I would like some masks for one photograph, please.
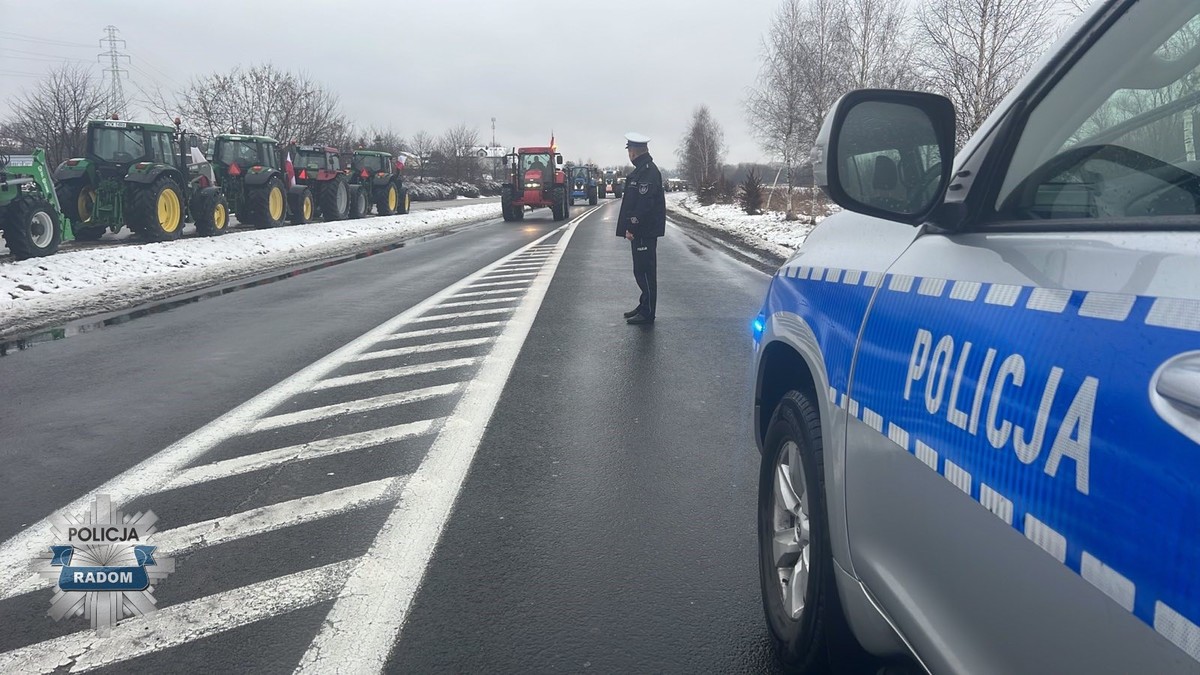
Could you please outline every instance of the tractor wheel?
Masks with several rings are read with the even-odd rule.
[[[0,214],[0,224],[7,247],[17,260],[53,255],[57,251],[61,242],[62,233],[52,205],[44,199],[24,197],[13,201]]]
[[[551,206],[552,216],[554,221],[560,221],[566,218],[568,214],[568,207],[566,194],[562,187],[551,189]]]
[[[182,233],[184,222],[184,215],[182,195],[176,182],[167,176],[161,176],[148,185],[141,185],[132,188],[127,217],[130,227],[146,239],[153,241],[164,241],[178,239]]]
[[[359,185],[357,186],[350,186],[348,216],[351,219],[357,219],[368,215],[371,206],[368,198],[369,186]]]
[[[286,198],[283,183],[277,178],[272,178],[264,185],[247,191],[247,209],[250,220],[256,227],[271,228],[283,224],[286,213]]]
[[[345,219],[349,216],[350,201],[349,186],[344,176],[339,175],[322,187],[319,193],[319,205],[323,219],[327,222]]]
[[[398,211],[399,214],[407,214],[410,212],[411,204],[411,199],[407,190],[401,188],[399,203],[400,203],[400,207]]]
[[[376,204],[378,214],[382,216],[393,215],[397,210],[399,206],[399,190],[394,182],[389,182],[386,186],[381,189],[379,199]]]
[[[516,219],[511,204],[502,199],[501,205],[502,207],[502,217],[505,222],[512,222]]]
[[[85,179],[76,179],[62,182],[56,185],[56,190],[63,213],[71,220],[76,223],[85,223],[91,220],[96,202],[96,193],[95,188],[88,184]]]
[[[593,187],[588,190],[588,204],[592,206],[598,205],[598,198],[597,189]]]
[[[227,232],[229,221],[229,210],[226,198],[220,191],[212,187],[200,194],[197,206],[193,213],[198,236],[217,236]]]
[[[291,212],[290,223],[294,225],[304,224],[312,221],[316,212],[316,202],[310,189],[306,187],[294,194],[290,195],[290,200]]]

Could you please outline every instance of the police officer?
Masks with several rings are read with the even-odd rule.
[[[649,137],[633,132],[626,134],[628,155],[635,168],[626,178],[625,189],[615,234],[630,241],[632,252],[634,277],[641,291],[638,307],[624,314],[628,324],[651,324],[655,321],[657,285],[656,275],[657,259],[657,239],[665,234],[665,198],[662,186],[662,177],[648,150]]]

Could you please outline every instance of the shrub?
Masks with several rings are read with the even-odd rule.
[[[763,197],[764,187],[755,169],[751,168],[748,172],[740,188],[738,197],[741,208],[749,215],[761,215],[763,207]]]

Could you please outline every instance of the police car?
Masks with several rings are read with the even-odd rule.
[[[813,152],[815,178],[844,211],[825,220],[774,277],[756,326],[755,433],[762,455],[758,502],[760,578],[766,620],[782,661],[803,672],[841,672],[865,654],[911,658],[932,673],[1200,673],[1200,147],[1200,4],[1193,0],[1107,0],[1093,6],[954,156],[956,118],[950,101],[932,94],[877,90],[849,92],[831,109]]]

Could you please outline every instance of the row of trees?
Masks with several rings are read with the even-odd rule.
[[[327,143],[340,148],[364,148],[398,153],[407,152],[421,159],[421,171],[458,180],[472,180],[480,176],[480,163],[459,150],[479,144],[479,130],[464,123],[453,126],[437,136],[421,129],[407,139],[389,127],[357,127],[346,117],[337,94],[305,74],[281,70],[272,63],[195,77],[180,91],[168,94],[158,90],[144,92],[140,102],[148,118],[164,122],[179,115],[188,129],[206,140],[225,132],[257,134],[304,143]],[[85,152],[87,121],[109,115],[107,95],[94,71],[73,63],[54,70],[12,102],[11,115],[0,124],[0,142],[7,151],[27,152],[36,147],[45,148],[52,165]]]
[[[826,112],[844,92],[858,88],[897,88],[930,90],[944,94],[953,101],[958,111],[960,144],[971,135],[1026,72],[1051,39],[1062,7],[1052,0],[923,0],[914,6],[889,0],[782,0],[762,43],[762,57],[757,84],[748,91],[744,102],[749,124],[764,151],[787,167],[792,188],[791,167],[805,162]],[[1071,12],[1082,10],[1084,0],[1068,0]]]

